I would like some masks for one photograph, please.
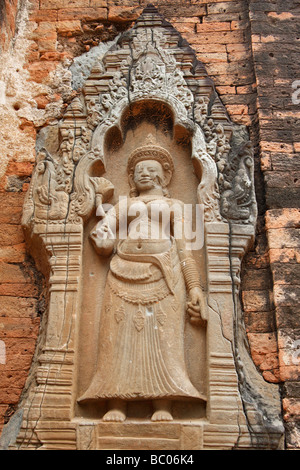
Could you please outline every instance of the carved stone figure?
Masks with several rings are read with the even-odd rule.
[[[68,196],[59,185],[56,180],[55,167],[51,157],[47,156],[45,152],[41,151],[37,159],[36,173],[35,177],[37,181],[37,187],[34,195],[35,215],[38,220],[58,220],[65,219],[68,209],[69,198]]]
[[[120,202],[98,223],[90,236],[98,253],[106,256],[111,254],[115,247],[114,231],[127,219],[128,235],[117,242],[116,251],[111,261],[105,289],[100,328],[100,346],[98,368],[90,386],[80,400],[109,399],[109,410],[104,417],[104,421],[123,421],[126,417],[126,400],[152,399],[154,407],[153,421],[172,420],[170,400],[186,397],[205,400],[190,381],[185,364],[184,343],[184,328],[187,311],[192,323],[202,325],[201,313],[205,307],[204,298],[192,252],[187,247],[182,230],[180,238],[173,236],[174,224],[179,222],[176,211],[172,213],[172,207],[182,208],[183,203],[170,198],[167,192],[167,186],[172,176],[173,168],[172,158],[168,151],[157,145],[149,144],[134,150],[128,161],[128,172],[131,189],[130,198]]]

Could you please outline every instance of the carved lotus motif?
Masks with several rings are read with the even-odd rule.
[[[124,320],[125,316],[125,310],[124,306],[121,306],[120,308],[116,310],[115,315],[114,314],[116,322],[119,323]]]
[[[133,320],[135,327],[139,332],[144,328],[145,320],[145,316],[141,310],[139,309],[135,314],[133,318]]]

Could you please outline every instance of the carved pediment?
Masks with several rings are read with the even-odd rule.
[[[198,61],[194,52],[175,29],[161,17],[153,7],[149,6],[132,29],[122,35],[116,44],[102,58],[96,61],[80,95],[70,103],[60,124],[60,147],[56,155],[49,155],[46,148],[40,155],[26,203],[23,221],[25,226],[49,220],[58,223],[79,223],[90,214],[95,204],[96,195],[102,194],[103,179],[97,179],[105,173],[105,144],[108,134],[114,129],[116,134],[115,145],[120,145],[126,131],[124,122],[137,106],[142,107],[151,100],[169,109],[175,127],[185,129],[192,146],[191,156],[199,179],[198,200],[205,206],[205,221],[224,220],[245,224],[255,224],[256,210],[253,175],[253,156],[249,139],[243,127],[231,123],[203,64]],[[51,174],[51,184],[45,186],[46,177]],[[162,120],[162,116],[157,118],[157,105],[152,117]],[[97,167],[97,175],[92,171]]]

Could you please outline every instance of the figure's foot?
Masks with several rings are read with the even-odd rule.
[[[153,421],[172,421],[173,419],[173,418],[170,412],[163,410],[159,410],[161,411],[155,411],[152,416],[151,419]]]
[[[171,413],[171,405],[169,401],[165,400],[155,400],[154,403],[155,412],[153,414],[151,418],[152,421],[172,421],[173,417]]]
[[[126,403],[118,400],[112,400],[109,405],[109,411],[104,415],[103,420],[103,421],[110,422],[123,422],[126,418]]]
[[[123,422],[126,418],[126,414],[120,410],[114,409],[115,410],[110,410],[104,415],[103,420],[103,421],[110,422]]]

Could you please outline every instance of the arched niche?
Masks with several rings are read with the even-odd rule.
[[[143,99],[126,105],[120,115],[117,123],[107,129],[105,133],[100,128],[95,130],[93,145],[98,148],[101,135],[105,166],[101,174],[114,185],[114,194],[109,202],[112,206],[117,203],[120,197],[129,197],[129,184],[127,170],[127,159],[134,150],[144,145],[150,135],[157,145],[168,150],[172,156],[174,164],[174,171],[168,190],[171,197],[195,208],[198,203],[197,189],[199,185],[200,168],[196,172],[192,158],[193,146],[193,127],[189,124],[187,128],[179,122],[174,108],[164,101],[156,99]],[[82,295],[80,312],[78,368],[77,392],[79,396],[86,390],[97,368],[98,348],[100,343],[99,328],[103,296],[110,260],[97,255],[90,240],[90,233],[99,219],[95,211],[85,223],[83,244],[82,283]],[[205,328],[194,328],[186,318],[185,329],[185,357],[189,374],[192,382],[202,394],[206,396],[207,386],[206,334]],[[205,416],[206,403],[200,401],[196,406],[193,401],[186,400],[173,403],[174,415],[182,419],[189,418],[192,413],[199,418]],[[101,418],[106,409],[106,403],[100,401],[76,406],[76,414],[90,419],[94,416]],[[151,411],[151,403],[136,401],[129,404],[129,415],[146,418]],[[206,292],[206,272],[205,249],[202,245],[194,254],[204,290]]]

